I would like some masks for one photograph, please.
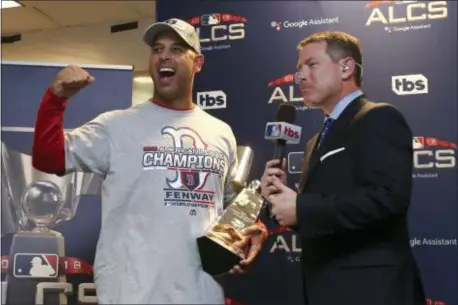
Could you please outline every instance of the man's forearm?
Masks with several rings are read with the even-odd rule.
[[[32,155],[32,163],[35,168],[46,173],[61,174],[65,172],[65,138],[63,124],[63,117],[67,101],[66,99],[57,97],[48,88],[41,102],[36,121],[35,128]]]

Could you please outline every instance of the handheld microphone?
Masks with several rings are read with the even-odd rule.
[[[274,152],[274,159],[279,159],[280,161],[279,167],[281,168],[283,159],[285,158],[286,150],[286,144],[299,144],[300,142],[302,128],[293,124],[296,116],[296,110],[295,106],[288,104],[281,104],[277,111],[276,122],[269,122],[266,124],[265,139],[276,141]],[[264,203],[268,217],[272,219],[274,216],[271,211],[270,205],[266,200]],[[276,219],[274,219],[275,223]]]
[[[276,118],[276,122],[268,122],[266,125],[265,135],[265,139],[274,140],[276,143],[274,151],[274,159],[278,159],[281,161],[285,158],[286,150],[286,144],[300,144],[301,134],[302,129],[300,126],[294,125],[296,115],[296,111],[295,106],[288,104],[281,104],[277,112]]]

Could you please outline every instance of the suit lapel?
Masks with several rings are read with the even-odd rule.
[[[302,172],[298,192],[302,192],[308,180],[319,161],[322,154],[326,152],[331,145],[336,141],[345,130],[345,127],[351,122],[353,118],[361,108],[363,104],[363,96],[360,96],[349,104],[334,123],[331,126],[326,137],[320,145],[319,149],[316,149],[317,142],[321,133],[317,134],[307,143],[306,154],[303,164]]]
[[[319,133],[312,138],[312,139],[308,141],[305,149],[305,153],[302,165],[301,176],[299,183],[298,192],[299,193],[301,193],[304,186],[305,186],[309,173],[310,163],[318,141],[319,137]]]

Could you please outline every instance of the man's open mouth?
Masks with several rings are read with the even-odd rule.
[[[168,79],[174,76],[176,73],[175,69],[168,67],[161,67],[163,68],[159,68],[159,75],[161,79]]]

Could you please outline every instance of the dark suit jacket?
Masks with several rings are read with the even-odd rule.
[[[411,197],[413,161],[412,133],[402,114],[390,104],[370,102],[362,97],[352,101],[333,124],[319,150],[315,148],[319,133],[307,143],[301,179],[298,190],[297,209],[298,226],[295,230],[300,234],[303,256],[303,276],[306,304],[313,305],[411,305],[426,304],[417,266],[411,252],[407,222],[407,213]]]

